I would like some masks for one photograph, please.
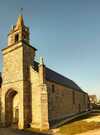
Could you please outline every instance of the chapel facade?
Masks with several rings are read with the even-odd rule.
[[[88,94],[81,89],[76,83],[69,79],[50,69],[45,65],[42,58],[41,58],[39,63],[35,61],[35,56],[37,49],[30,45],[30,34],[29,29],[24,23],[23,17],[22,15],[18,17],[17,24],[13,26],[9,32],[8,37],[8,43],[6,48],[2,49],[3,59],[3,69],[2,78],[0,82],[0,93],[1,97],[0,104],[1,110],[0,115],[1,115],[0,119],[1,123],[5,126],[10,126],[13,124],[17,124],[19,129],[24,129],[22,128],[29,127],[36,128],[42,130],[48,130],[50,127],[50,123],[54,122],[54,121],[63,119],[69,116],[73,115],[87,111],[88,107]]]

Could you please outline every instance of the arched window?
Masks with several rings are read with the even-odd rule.
[[[15,36],[15,43],[19,41],[19,35],[17,33]]]

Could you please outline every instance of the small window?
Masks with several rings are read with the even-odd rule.
[[[73,104],[75,104],[75,91],[71,92],[73,93],[72,97],[73,95]]]
[[[15,36],[15,43],[18,42],[19,39],[19,35],[17,33]]]
[[[55,91],[55,87],[56,86],[52,85],[52,93],[56,92]]]

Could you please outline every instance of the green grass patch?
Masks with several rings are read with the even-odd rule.
[[[88,115],[80,117],[74,120],[69,123],[67,123],[67,124],[62,126],[62,127],[59,128],[59,132],[65,135],[74,135],[80,133],[85,132],[89,130],[94,130],[92,129],[100,128],[100,122],[87,122],[82,120],[88,118],[95,116],[93,115],[95,114],[88,114]]]

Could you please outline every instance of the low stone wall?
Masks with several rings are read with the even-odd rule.
[[[71,114],[72,115],[66,116],[65,118],[62,119],[56,120],[53,121],[53,124],[51,124],[51,128],[56,128],[64,124],[67,122],[71,121],[72,120],[81,116],[91,113],[92,111],[86,111],[86,112],[76,113],[76,114]],[[52,122],[51,123],[52,123]]]

